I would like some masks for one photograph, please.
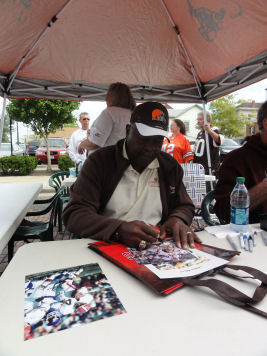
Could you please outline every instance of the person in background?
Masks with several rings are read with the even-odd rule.
[[[78,147],[81,142],[87,137],[87,133],[89,129],[89,124],[90,120],[89,116],[87,112],[81,112],[79,116],[79,120],[81,124],[81,128],[80,128],[74,132],[73,133],[70,139],[68,150],[69,155],[73,162],[74,162],[78,164],[84,161],[86,157],[86,153],[79,153],[78,151]]]
[[[216,185],[215,192],[215,197],[216,201],[215,206],[215,212],[219,218],[229,223],[230,218],[230,195],[236,183],[236,177],[245,177],[245,184],[248,190],[250,198],[249,221],[251,223],[255,223],[259,222],[259,214],[267,213],[267,100],[261,106],[257,115],[257,123],[260,132],[254,135],[246,137],[246,142],[244,146],[228,153],[222,163],[219,173],[219,179]]]
[[[126,126],[130,121],[131,114],[136,105],[135,101],[128,86],[125,84],[118,82],[110,85],[106,97],[107,107],[94,122],[91,128],[89,138],[83,141],[79,146],[79,150],[80,154],[86,150],[90,152],[102,147],[113,145],[118,141],[126,136]]]
[[[166,138],[163,143],[162,150],[163,151],[169,154],[176,159],[178,163],[188,163],[193,161],[194,155],[191,149],[190,142],[185,136],[186,132],[184,123],[178,119],[173,119],[170,125],[171,135],[169,138],[169,143]]]
[[[185,189],[183,182],[183,170],[175,159],[161,150],[164,137],[168,137],[168,112],[162,104],[155,102],[147,102],[136,107],[131,116],[131,120],[126,129],[126,139],[120,140],[117,144],[99,149],[89,155],[76,181],[70,189],[70,199],[63,213],[63,220],[66,227],[69,231],[84,237],[107,241],[118,241],[128,246],[143,249],[158,241],[158,237],[165,238],[167,234],[172,236],[178,247],[194,247],[194,240],[200,242],[197,236],[190,227],[194,214],[194,206]],[[160,232],[152,226],[160,225]]]
[[[207,122],[208,123],[204,124],[204,117],[203,113],[198,113],[197,118],[197,125],[201,130],[198,134],[196,140],[194,148],[194,163],[198,163],[202,165],[205,170],[205,174],[210,175],[209,171],[207,154],[207,150],[205,136],[205,131],[207,131],[208,135],[211,166],[212,173],[218,176],[219,169],[220,165],[220,160],[219,147],[224,141],[224,136],[220,134],[220,130],[216,127],[212,127],[210,123],[211,121],[211,116],[209,112],[207,112]]]

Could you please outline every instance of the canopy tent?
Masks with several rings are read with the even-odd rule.
[[[39,98],[85,100],[104,100],[109,83],[120,81],[130,86],[135,98],[139,101],[154,100],[168,102],[206,102],[267,77],[267,48],[266,44],[267,22],[267,4],[265,0],[83,0],[3,0],[1,4],[0,19],[1,26],[0,39],[1,56],[0,61],[0,95],[5,98],[1,117],[0,138],[1,145],[6,98]]]
[[[22,0],[8,1],[1,1],[0,21],[1,25],[0,40],[1,55],[0,62],[0,92],[2,96],[17,98],[51,98],[79,100],[103,100],[110,83],[120,81],[129,84],[137,100],[155,100],[169,102],[206,102],[255,82],[266,77],[267,67],[266,35],[267,31],[267,0],[131,0]]]

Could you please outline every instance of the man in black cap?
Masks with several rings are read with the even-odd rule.
[[[183,170],[171,156],[160,150],[164,137],[168,137],[168,112],[162,104],[155,102],[147,102],[136,107],[126,128],[126,139],[120,141],[115,145],[99,149],[88,157],[75,183],[70,190],[70,200],[63,214],[63,220],[66,227],[69,231],[83,236],[106,241],[118,241],[128,246],[143,249],[156,242],[159,238],[164,238],[168,234],[172,235],[178,247],[194,247],[194,241],[200,241],[190,228],[194,212],[194,206],[183,185]],[[160,226],[160,232],[153,227]]]

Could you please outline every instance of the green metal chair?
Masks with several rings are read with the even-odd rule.
[[[218,225],[225,224],[225,222],[221,220],[215,215],[214,210],[214,205],[215,201],[214,196],[214,190],[212,190],[207,193],[202,202],[201,207],[201,214],[203,219],[208,225],[213,226]]]
[[[58,223],[58,231],[62,233],[62,215],[63,207],[64,203],[68,202],[69,198],[69,187],[62,187],[62,193],[60,194],[58,207],[57,211]],[[67,171],[62,171],[60,172],[54,173],[49,179],[49,186],[50,186],[55,189],[56,192],[61,188],[62,182],[65,178],[69,177],[70,173]]]
[[[42,241],[54,241],[53,233],[54,223],[54,219],[58,203],[61,190],[58,190],[52,198],[43,200],[35,200],[33,204],[49,204],[45,209],[38,211],[32,211],[27,213],[25,217],[34,216],[42,216],[50,213],[48,221],[32,221],[24,219],[13,235],[8,244],[8,262],[12,259],[14,251],[14,241],[22,241],[29,242],[28,239],[39,239]]]

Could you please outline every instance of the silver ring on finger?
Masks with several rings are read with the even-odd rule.
[[[147,244],[145,240],[141,240],[138,246],[138,250],[141,251],[145,249],[147,245]]]
[[[190,235],[193,233],[190,231],[189,231],[185,234]]]

